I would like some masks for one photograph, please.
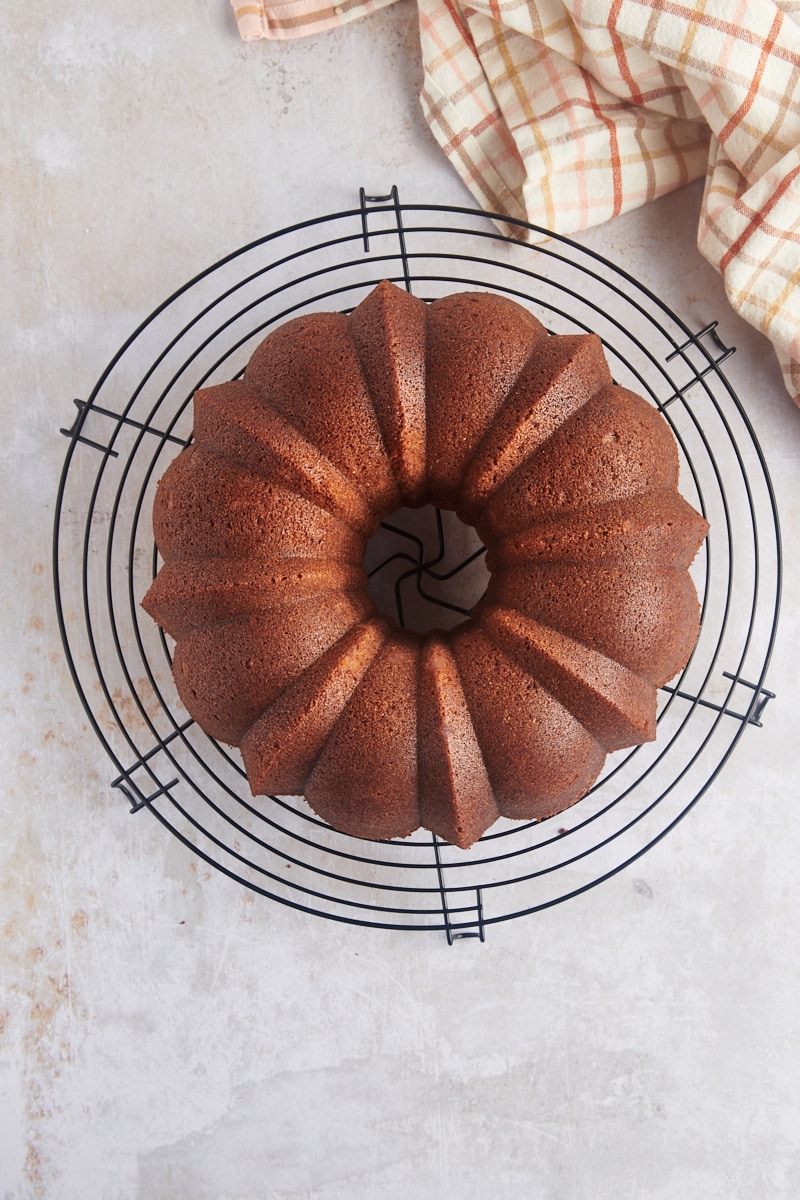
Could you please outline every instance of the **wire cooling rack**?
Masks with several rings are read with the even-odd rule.
[[[771,693],[764,686],[779,611],[781,558],[778,516],[768,472],[753,430],[720,365],[733,350],[722,345],[715,322],[695,332],[629,275],[586,248],[533,227],[464,208],[401,203],[395,188],[386,197],[361,195],[358,207],[297,224],[248,244],[205,270],[163,303],[121,346],[86,401],[78,400],[57,499],[53,551],[58,618],[69,666],[89,720],[114,764],[109,782],[139,815],[146,810],[202,860],[264,897],[334,920],[376,927],[444,931],[448,939],[485,936],[490,925],[546,908],[585,891],[633,862],[671,829],[709,788],[743,735],[759,725]],[[206,736],[184,711],[171,681],[170,645],[138,604],[158,568],[150,516],[156,482],[191,435],[191,397],[196,388],[238,376],[259,340],[277,323],[307,310],[351,309],[384,277],[428,300],[458,289],[494,290],[524,302],[554,333],[599,332],[617,382],[645,395],[669,420],[681,453],[681,492],[708,518],[712,531],[692,570],[702,605],[702,635],[687,669],[660,691],[656,742],[612,755],[593,790],[571,810],[541,823],[498,822],[471,851],[459,851],[423,831],[403,841],[367,842],[333,832],[298,797],[251,798],[238,753]],[[419,629],[456,622],[482,592],[486,577],[479,542],[452,514],[426,510],[393,516],[367,550],[371,589],[382,604]]]

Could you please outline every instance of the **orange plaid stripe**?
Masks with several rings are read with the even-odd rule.
[[[246,41],[262,39],[285,40],[320,32],[337,27],[351,20],[366,16],[395,2],[395,0],[343,0],[337,3],[325,3],[318,0],[280,0],[276,3],[250,2],[231,0],[240,36]]]
[[[800,404],[800,0],[468,0],[418,0],[424,79],[421,103],[434,137],[482,207],[566,234],[597,224],[705,174],[706,182],[697,240],[703,255],[721,271],[732,306],[774,342],[791,393]],[[242,37],[289,38],[320,31],[367,14],[394,0],[349,0],[330,6],[316,0],[232,1]]]

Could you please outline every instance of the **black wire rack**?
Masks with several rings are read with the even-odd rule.
[[[89,720],[114,765],[110,785],[126,799],[133,814],[147,811],[204,861],[263,897],[333,920],[380,928],[444,931],[450,943],[461,937],[485,937],[488,926],[549,907],[586,891],[635,861],[674,827],[712,784],[745,732],[759,726],[771,694],[764,685],[778,620],[781,579],[780,525],[768,471],[748,418],[721,368],[732,349],[723,345],[715,322],[693,332],[654,295],[623,271],[588,249],[534,227],[466,208],[401,203],[396,189],[386,196],[361,196],[357,208],[301,222],[236,250],[188,282],[156,309],[118,350],[86,401],[78,400],[56,503],[53,553],[57,612],[67,660]],[[687,669],[660,691],[656,742],[612,755],[591,792],[570,810],[542,823],[499,822],[469,851],[457,850],[424,831],[402,841],[366,842],[333,831],[298,797],[251,798],[238,752],[212,740],[187,716],[174,690],[168,642],[139,606],[158,566],[150,518],[155,485],[171,459],[191,438],[191,397],[196,388],[236,377],[271,326],[308,310],[350,310],[384,277],[428,300],[458,289],[493,290],[520,300],[555,333],[599,332],[617,382],[645,395],[669,420],[681,453],[681,492],[710,521],[711,533],[692,569],[703,609],[701,636]],[[369,586],[381,604],[418,628],[452,625],[478,600],[487,580],[479,542],[452,514],[423,510],[394,515],[368,549]]]

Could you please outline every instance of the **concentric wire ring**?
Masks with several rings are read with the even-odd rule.
[[[359,207],[292,226],[238,249],[191,280],[144,321],[114,356],[68,431],[69,443],[57,499],[53,549],[57,612],[69,666],[90,722],[114,764],[111,785],[124,793],[135,812],[146,809],[203,860],[257,893],[325,918],[378,927],[445,930],[447,937],[484,936],[489,925],[550,906],[585,891],[631,863],[669,831],[711,785],[745,731],[758,725],[770,694],[763,686],[775,636],[780,597],[781,553],[777,510],[766,464],[744,410],[720,367],[728,354],[713,324],[693,334],[657,297],[602,257],[566,239],[466,208],[402,204],[395,189],[386,197],[362,197]],[[454,849],[423,832],[401,842],[363,842],[330,830],[299,798],[251,798],[238,753],[211,740],[186,715],[173,686],[168,642],[138,605],[158,566],[150,519],[155,483],[191,434],[190,399],[196,388],[238,376],[254,348],[272,326],[303,311],[352,308],[384,277],[428,300],[465,287],[497,291],[525,303],[554,333],[600,333],[616,381],[646,396],[668,419],[680,447],[682,492],[709,520],[712,531],[692,571],[702,603],[702,633],[686,670],[660,692],[657,742],[610,756],[600,780],[578,805],[548,822],[523,824],[501,821],[469,852]],[[478,547],[453,541],[446,513],[428,542],[406,513],[390,519],[373,565],[389,578],[402,622],[409,585],[450,624],[465,610],[445,593],[446,579],[483,570]]]

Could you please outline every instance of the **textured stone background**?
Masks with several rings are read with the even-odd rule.
[[[0,816],[0,1197],[70,1200],[372,1200],[482,1200],[489,1195],[547,1200],[746,1200],[800,1195],[798,852],[800,841],[797,771],[800,415],[785,395],[768,345],[729,313],[718,280],[693,248],[698,186],[582,238],[642,279],[694,326],[718,316],[724,337],[739,347],[728,372],[748,407],[776,484],[786,543],[786,596],[765,727],[748,735],[717,783],[686,820],[633,868],[576,900],[448,949],[442,936],[381,933],[339,926],[262,901],[208,870],[144,815],[134,821],[109,786],[111,767],[85,721],[60,651],[49,562],[53,506],[73,396],[85,396],[121,340],[173,289],[223,253],[293,220],[354,205],[360,184],[377,193],[397,182],[405,199],[457,203],[468,199],[424,125],[416,100],[419,81],[415,9],[406,1],[360,24],[294,45],[240,44],[224,0],[178,5],[73,2],[48,13],[5,4],[2,13],[3,201],[0,216],[8,272],[2,293],[2,688],[4,713]]]

